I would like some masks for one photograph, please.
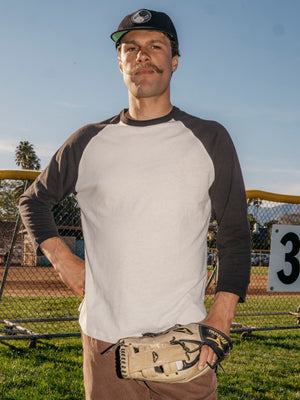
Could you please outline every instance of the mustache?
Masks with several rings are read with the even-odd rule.
[[[134,67],[130,72],[131,75],[133,75],[140,71],[142,69],[151,69],[157,73],[161,74],[164,72],[160,68],[153,64],[148,63],[146,64],[140,64]]]

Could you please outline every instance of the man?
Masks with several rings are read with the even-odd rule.
[[[170,80],[178,65],[178,39],[174,25],[166,14],[149,10],[140,10],[125,17],[117,30],[111,36],[116,43],[119,66],[129,93],[129,108],[109,120],[83,127],[73,134],[54,156],[48,167],[21,198],[20,207],[24,222],[35,243],[47,256],[65,283],[79,295],[85,295],[80,314],[84,355],[84,378],[87,399],[173,399],[217,399],[217,381],[214,371],[182,384],[147,383],[121,379],[116,375],[114,355],[99,355],[102,351],[122,337],[139,335],[145,332],[159,332],[179,323],[202,322],[215,328],[228,335],[238,301],[244,301],[249,281],[250,261],[250,246],[244,186],[237,157],[229,135],[220,124],[194,117],[173,106],[170,101]],[[81,210],[86,254],[84,262],[72,254],[58,236],[51,212],[51,206],[71,193],[76,193]],[[219,273],[215,301],[207,317],[204,305],[206,274],[206,239],[212,210],[218,222]],[[206,345],[200,353],[199,370],[208,362],[213,364],[215,355]]]

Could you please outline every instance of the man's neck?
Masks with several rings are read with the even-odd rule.
[[[149,120],[159,118],[164,116],[170,113],[173,107],[169,100],[160,101],[160,99],[154,98],[143,98],[139,99],[133,98],[129,98],[129,109],[127,115],[130,119],[139,120]]]

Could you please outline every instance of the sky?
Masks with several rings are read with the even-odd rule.
[[[121,0],[108,1],[92,0],[0,0],[0,169],[16,169],[14,150],[19,142],[26,140],[32,143],[44,169],[54,153],[75,130],[88,123],[99,122],[117,114],[128,105],[128,93],[118,68],[116,52],[110,34],[115,31],[125,15],[142,8],[166,12],[173,20],[179,37],[180,57],[178,70],[173,74],[171,86],[171,103],[187,112],[201,118],[218,121],[229,131],[238,153],[246,188],[300,196],[300,0],[132,0],[128,2]]]

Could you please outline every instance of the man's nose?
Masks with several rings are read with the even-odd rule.
[[[150,58],[150,56],[146,49],[141,48],[137,54],[137,61],[141,62],[145,62],[149,60]]]

